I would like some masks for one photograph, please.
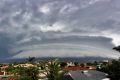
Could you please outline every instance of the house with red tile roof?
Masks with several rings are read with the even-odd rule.
[[[79,66],[71,66],[69,67],[65,67],[64,70],[71,71],[84,70],[96,70],[96,67],[94,66],[87,66],[83,67]]]

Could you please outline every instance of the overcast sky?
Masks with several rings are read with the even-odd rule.
[[[120,0],[0,0],[0,57],[1,59],[8,58],[21,58],[30,56],[41,57],[49,57],[47,56],[54,57],[103,57],[116,58],[120,56],[120,54],[115,51],[112,50],[113,47],[116,46],[120,45]]]

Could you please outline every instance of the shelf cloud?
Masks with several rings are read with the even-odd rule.
[[[65,57],[63,56],[69,57],[73,57],[80,56],[84,57],[88,56],[92,57],[104,57],[115,58],[120,57],[120,54],[112,50],[113,47],[116,46],[120,45],[120,38],[119,40],[120,28],[120,7],[119,5],[120,1],[118,0],[1,0],[0,5],[0,58],[15,58],[33,56],[42,57],[46,56]]]

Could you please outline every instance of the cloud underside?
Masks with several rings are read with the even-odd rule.
[[[113,52],[112,48],[115,46],[120,45],[120,41],[119,37],[120,31],[119,32],[120,26],[120,19],[119,15],[120,15],[119,9],[120,11],[120,7],[119,5],[120,1],[118,0],[74,0],[76,1],[70,0],[18,0],[1,0],[0,5],[0,54],[0,58],[15,58],[31,56],[43,57],[46,56],[53,56],[58,57],[56,56],[62,57],[66,56],[70,57],[71,56],[75,57],[79,56],[84,57],[88,56],[99,57],[113,57],[115,58],[120,56],[117,52]]]
[[[49,44],[45,45],[41,45],[43,46],[39,45],[35,45],[31,47],[26,48],[28,49],[23,48],[26,49],[22,51],[18,54],[12,57],[15,58],[26,58],[30,56],[33,56],[38,58],[39,57],[93,57],[108,58],[118,58],[118,56],[120,56],[119,54],[113,51],[99,48],[94,47],[90,46],[80,45],[75,44],[77,45],[73,44]]]

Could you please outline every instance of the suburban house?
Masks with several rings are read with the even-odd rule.
[[[64,70],[70,71],[83,70],[96,70],[96,67],[94,66],[87,66],[83,67],[79,66],[71,66],[69,67],[65,67]]]
[[[109,80],[111,79],[107,78],[108,74],[98,71],[94,70],[79,70],[75,71],[70,71],[66,74],[65,75],[63,78],[63,80]]]

